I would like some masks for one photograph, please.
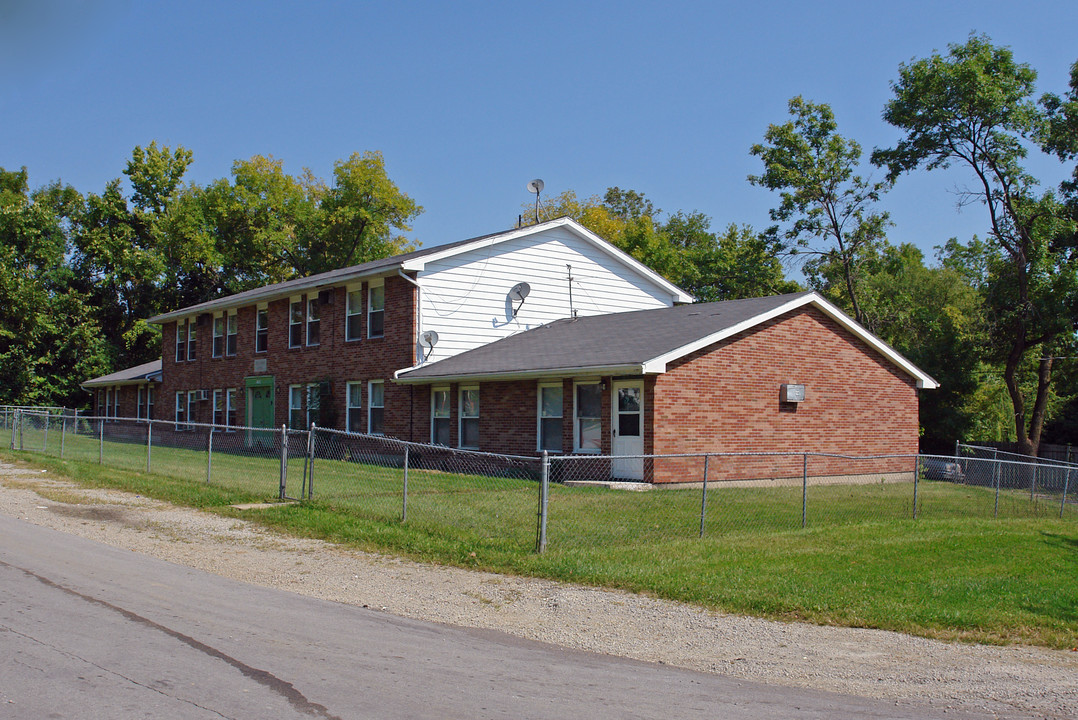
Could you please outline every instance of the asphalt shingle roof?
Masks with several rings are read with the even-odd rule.
[[[421,367],[400,375],[401,380],[528,373],[550,370],[600,368],[639,365],[713,334],[721,332],[811,293],[811,292],[720,302],[683,305],[660,309],[563,319]]]
[[[153,375],[159,375],[162,370],[162,360],[158,359],[140,365],[88,380],[83,382],[82,386],[110,385],[144,381]]]

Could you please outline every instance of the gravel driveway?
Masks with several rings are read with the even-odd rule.
[[[824,627],[729,615],[627,593],[437,566],[344,549],[324,542],[289,538],[244,522],[177,507],[127,493],[82,488],[42,472],[0,463],[0,513],[59,530],[246,582],[289,590],[300,594],[378,609],[404,617],[493,630],[577,649],[622,656],[769,683],[805,687],[896,701],[930,700],[958,710],[986,712],[1003,717],[1078,718],[1078,653],[1034,648],[950,644],[883,631]]]

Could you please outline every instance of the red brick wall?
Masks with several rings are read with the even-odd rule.
[[[363,284],[362,340],[345,341],[346,288],[339,287],[332,289],[332,303],[320,306],[320,345],[310,347],[288,348],[289,298],[269,302],[268,352],[254,353],[256,304],[238,308],[237,352],[235,356],[212,358],[212,320],[198,327],[196,360],[177,362],[175,352],[176,322],[163,324],[163,379],[156,399],[155,418],[170,420],[174,418],[175,395],[177,391],[236,388],[238,403],[237,422],[246,424],[245,378],[249,376],[273,376],[275,387],[275,426],[288,422],[288,389],[290,385],[329,381],[331,398],[323,407],[323,416],[335,420],[325,425],[343,429],[346,420],[347,382],[363,381],[363,414],[365,431],[368,405],[367,380],[385,380],[385,433],[398,437],[408,437],[412,418],[410,400],[417,392],[391,382],[393,372],[414,364],[416,295],[414,286],[401,278],[392,276],[385,279],[384,338],[368,338],[366,326],[367,283]],[[212,422],[212,401],[202,401],[188,420],[194,422]],[[267,360],[266,372],[255,372],[254,363],[259,357]]]
[[[918,396],[914,380],[817,309],[810,307],[763,324],[669,365],[666,373],[657,377],[650,398],[654,404],[653,447],[656,453],[809,451],[853,455],[916,454],[918,445]],[[806,385],[806,400],[796,405],[779,403],[780,384],[793,383]]]

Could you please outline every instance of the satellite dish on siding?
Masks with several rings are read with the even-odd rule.
[[[439,336],[437,332],[433,330],[423,331],[420,337],[420,343],[429,353],[437,343],[439,339]]]
[[[535,221],[537,225],[539,222],[539,216],[540,194],[544,187],[544,182],[540,179],[535,179],[528,182],[526,186],[528,191],[536,195],[535,212]]]
[[[515,317],[523,303],[530,293],[530,285],[526,282],[520,282],[514,286],[508,293],[508,297],[513,306],[512,316]]]

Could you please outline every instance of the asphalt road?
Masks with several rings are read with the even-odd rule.
[[[814,691],[762,685],[663,666],[568,650],[493,633],[413,621],[363,608],[310,599],[282,591],[253,586],[0,516],[0,718],[110,718],[229,719],[352,718],[708,718],[934,718],[979,717],[926,706],[901,705]]]

